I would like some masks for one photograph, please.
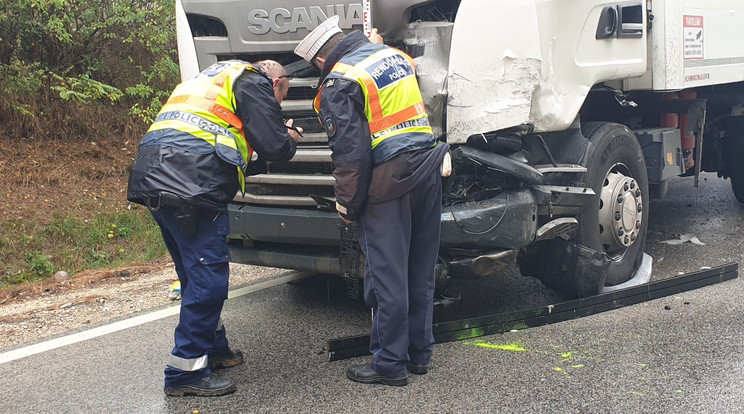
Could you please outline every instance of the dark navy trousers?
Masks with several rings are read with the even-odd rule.
[[[369,352],[373,353],[372,368],[379,374],[392,377],[401,377],[407,374],[406,361],[418,364],[428,364],[434,347],[432,324],[435,269],[439,246],[442,185],[438,167],[411,191],[400,197],[389,201],[367,205],[358,226],[360,247],[366,258],[364,286],[365,301],[374,311]]]
[[[175,217],[176,208],[164,205],[157,211],[152,211],[153,216],[160,227],[163,238],[173,260],[181,284],[182,296],[179,322],[175,330],[175,344],[165,372],[165,386],[179,386],[195,382],[211,374],[208,365],[208,356],[222,354],[228,352],[229,348],[225,330],[221,323],[220,315],[224,302],[227,298],[230,260],[226,238],[229,232],[229,220],[227,214],[205,209],[194,208],[196,231],[193,235],[184,234]]]

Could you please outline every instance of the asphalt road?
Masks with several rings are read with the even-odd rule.
[[[0,413],[134,413],[371,412],[638,413],[730,413],[744,410],[744,392],[740,391],[744,376],[744,282],[740,279],[588,317],[536,328],[437,345],[429,374],[411,377],[409,386],[402,388],[356,384],[344,378],[346,365],[365,362],[364,358],[328,363],[325,347],[327,339],[367,333],[370,325],[369,311],[362,304],[346,299],[335,284],[321,280],[274,287],[227,301],[223,315],[233,346],[245,352],[247,364],[221,372],[238,383],[237,393],[219,398],[168,398],[161,392],[164,363],[172,345],[172,333],[178,317],[172,316],[89,340],[0,364]],[[646,251],[655,259],[653,280],[744,259],[744,208],[733,198],[728,182],[707,174],[696,189],[690,179],[675,179],[666,200],[653,202]],[[514,271],[484,280],[456,282],[451,289],[475,309],[493,306],[512,309],[562,301],[562,297]],[[682,234],[694,234],[706,245],[658,243]],[[510,345],[503,350],[491,345]]]

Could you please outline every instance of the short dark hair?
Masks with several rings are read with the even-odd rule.
[[[338,45],[343,38],[344,37],[343,33],[337,33],[330,38],[319,50],[313,59],[316,57],[327,58],[330,53],[336,45]]]

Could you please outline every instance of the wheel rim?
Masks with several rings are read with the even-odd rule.
[[[614,259],[621,257],[638,239],[640,234],[643,220],[643,194],[638,182],[631,176],[627,167],[622,164],[617,164],[611,168],[604,180],[601,188],[599,212],[599,224],[600,238],[605,252]]]

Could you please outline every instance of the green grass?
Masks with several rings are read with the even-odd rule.
[[[50,277],[57,271],[62,270],[67,271],[69,275],[85,270],[117,267],[128,263],[153,261],[167,254],[159,228],[146,209],[120,209],[95,207],[86,208],[92,213],[89,217],[81,218],[72,213],[57,213],[48,223],[43,225],[15,220],[0,222],[0,288],[6,288],[18,284],[39,281]]]

